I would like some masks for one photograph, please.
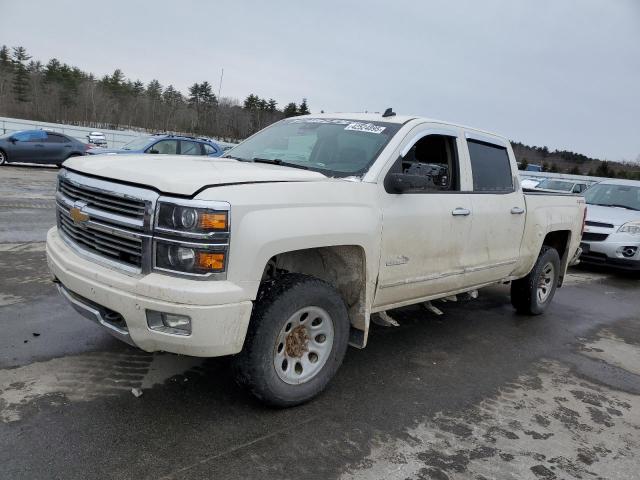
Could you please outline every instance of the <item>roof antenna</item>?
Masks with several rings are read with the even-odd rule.
[[[382,117],[391,117],[396,115],[395,111],[394,113],[391,107],[389,108],[387,108],[383,114]]]

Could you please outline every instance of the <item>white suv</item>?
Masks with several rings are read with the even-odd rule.
[[[585,197],[588,205],[587,218],[581,245],[583,251],[581,261],[589,263],[607,264],[622,268],[640,270],[640,181],[622,180],[615,180],[611,179],[594,185],[585,192]]]

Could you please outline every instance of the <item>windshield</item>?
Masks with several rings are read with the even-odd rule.
[[[608,184],[597,184],[585,191],[585,200],[589,204],[608,206],[612,206],[634,210],[640,210],[640,186]]]
[[[279,122],[255,135],[239,145],[226,152],[224,156],[246,161],[267,161],[309,169],[334,177],[343,177],[364,174],[396,132],[402,125],[384,122],[363,122],[354,120],[315,118],[295,118]]]
[[[123,150],[138,150],[142,149],[148,145],[152,141],[156,138],[152,137],[139,137],[129,142],[122,147]]]
[[[537,188],[553,190],[564,191],[570,192],[572,190],[574,183],[565,181],[547,179],[540,182],[537,186]]]

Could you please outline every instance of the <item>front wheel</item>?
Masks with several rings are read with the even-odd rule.
[[[555,293],[557,287],[560,270],[560,259],[557,251],[551,247],[544,246],[533,268],[529,274],[523,278],[516,280],[511,283],[511,302],[518,312],[523,314],[536,315],[542,314],[546,309],[550,303]]]
[[[7,162],[7,158],[5,152],[4,153],[1,149],[0,152],[0,166],[2,166],[6,164]]]
[[[348,345],[349,321],[346,307],[341,297],[331,285],[314,277],[298,274],[287,274],[276,280],[265,282],[261,287],[256,300],[243,350],[235,359],[235,366],[239,383],[248,388],[257,398],[270,405],[280,407],[290,407],[306,402],[321,392],[335,374],[342,362]]]

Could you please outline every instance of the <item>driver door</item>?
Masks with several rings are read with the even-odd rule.
[[[458,131],[454,129],[430,128],[423,126],[414,129],[400,148],[400,156],[386,174],[397,173],[428,176],[432,186],[425,190],[416,192],[391,193],[382,185],[382,234],[380,268],[379,278],[374,303],[374,310],[382,310],[386,307],[412,303],[419,299],[463,288],[467,241],[471,230],[471,197],[463,190],[468,190],[469,179],[460,173],[470,170],[460,164],[467,158],[458,154],[462,147]]]

